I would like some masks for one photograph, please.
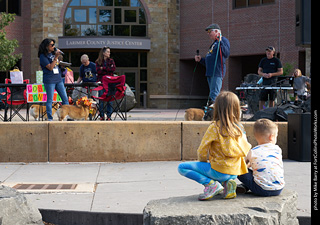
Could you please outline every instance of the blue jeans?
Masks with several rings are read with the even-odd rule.
[[[193,180],[194,180],[199,183],[204,185],[208,184],[211,180],[222,182],[232,179],[236,179],[237,177],[236,175],[232,175],[221,173],[211,168],[211,167],[210,163],[202,162],[185,162],[178,165],[178,171],[181,175]]]
[[[63,82],[62,81],[56,84],[52,84],[44,83],[45,89],[46,89],[47,97],[46,107],[47,115],[49,121],[53,119],[52,114],[52,105],[53,101],[54,91],[55,89],[57,91],[62,100],[62,104],[64,105],[68,105],[69,104],[67,95],[65,87]]]
[[[212,77],[207,77],[207,79],[210,91],[209,96],[212,99],[213,103],[218,95],[219,95],[222,85],[223,78],[219,76],[210,76]]]
[[[113,114],[113,109],[111,105],[113,103],[111,102],[107,102],[107,118],[111,118],[112,112]],[[99,107],[100,117],[103,118],[104,118],[104,101],[100,100],[99,101]],[[100,90],[99,93],[99,97],[101,97],[105,91],[106,90]]]
[[[258,185],[254,180],[253,174],[252,170],[249,169],[248,171],[249,171],[248,173],[238,176],[238,178],[243,184],[245,186],[252,191],[252,193],[256,194],[257,195],[266,197],[271,196],[276,196],[281,194],[282,189],[280,190],[265,190]]]

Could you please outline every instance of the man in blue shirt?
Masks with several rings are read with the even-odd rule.
[[[210,98],[208,104],[209,105],[213,104],[216,98],[220,92],[222,86],[222,82],[226,72],[226,68],[225,63],[230,54],[230,44],[228,39],[222,36],[220,26],[217,24],[211,24],[205,29],[208,33],[209,37],[213,42],[210,46],[205,58],[201,58],[201,56],[197,55],[195,57],[195,61],[200,63],[206,67],[206,75],[210,91],[209,96]]]
[[[77,83],[80,83],[82,79],[83,82],[96,82],[97,80],[97,78],[96,73],[97,75],[96,67],[95,63],[89,61],[89,59],[88,55],[84,54],[83,56],[82,54],[81,61],[82,65],[80,67],[80,73],[79,77],[77,81]]]

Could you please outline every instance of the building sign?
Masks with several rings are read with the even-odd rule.
[[[127,49],[146,50],[150,50],[150,48],[151,44],[150,39],[144,38],[124,38],[104,37],[59,37],[59,48],[62,49],[77,49],[102,48],[106,46],[110,47],[112,49]]]
[[[44,84],[28,84],[26,94],[27,92],[27,102],[30,103],[37,103],[46,102],[47,100],[47,96]],[[54,91],[53,102],[62,102],[62,100],[56,90]]]

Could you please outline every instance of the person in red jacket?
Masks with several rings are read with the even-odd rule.
[[[98,59],[96,61],[96,69],[98,76],[98,81],[102,81],[101,80],[104,75],[113,76],[114,70],[115,72],[116,66],[114,61],[111,57],[110,59],[111,50],[110,47],[104,47],[100,50]]]
[[[110,56],[111,51],[110,47],[104,47],[100,50],[98,58],[96,61],[97,80],[101,82],[103,76],[113,76],[116,69],[116,66],[114,61]],[[99,101],[100,120],[104,120],[104,106],[103,101]],[[112,108],[109,102],[107,104],[107,120],[111,120]],[[99,91],[99,96],[103,95],[104,90],[100,90],[102,91]]]

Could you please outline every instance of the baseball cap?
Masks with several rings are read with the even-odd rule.
[[[275,48],[272,46],[268,46],[266,49],[266,50],[273,51],[275,52]]]
[[[220,26],[217,24],[214,23],[210,25],[204,30],[207,31],[213,29],[219,29],[220,31]]]

